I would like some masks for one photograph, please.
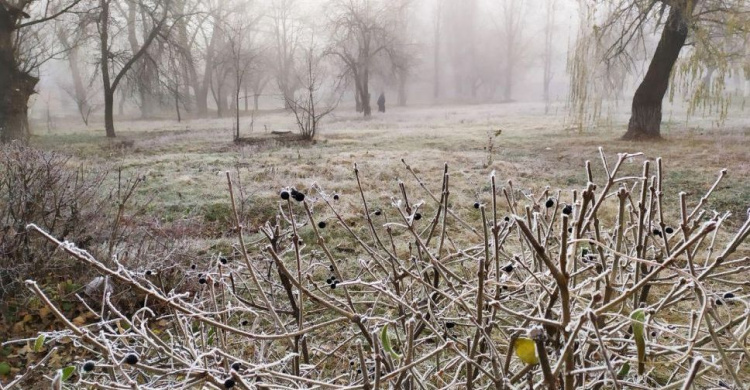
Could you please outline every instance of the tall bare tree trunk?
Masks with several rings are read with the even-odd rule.
[[[408,79],[406,70],[402,70],[399,74],[398,86],[397,105],[400,107],[406,106],[407,102],[407,83]]]
[[[101,69],[104,92],[104,117],[106,137],[113,138],[117,135],[115,133],[113,112],[114,104],[114,95],[115,91],[112,87],[112,83],[110,79],[109,60],[109,52],[108,48],[109,42],[109,0],[100,0],[100,37]]]
[[[671,72],[687,39],[688,33],[688,21],[685,15],[690,15],[696,2],[695,0],[685,0],[683,7],[674,5],[670,8],[669,15],[663,29],[661,37],[644,79],[636,91],[632,104],[632,112],[627,131],[622,138],[628,140],[649,140],[661,138],[660,133],[660,126],[662,118],[662,103],[669,85]]]
[[[37,78],[19,70],[16,62],[13,41],[15,37],[15,27],[19,16],[0,8],[0,58],[0,141],[4,142],[17,141],[15,140],[26,142],[30,134],[28,119],[28,100],[34,92],[34,88],[38,82]]]
[[[136,86],[139,99],[138,106],[141,113],[141,118],[146,118],[150,117],[153,104],[151,97],[152,91],[151,74],[151,65],[147,59],[141,59],[135,65],[135,72],[139,75],[136,78]],[[127,23],[128,39],[132,53],[136,53],[139,49],[140,45],[137,38],[137,30],[136,32],[137,23],[136,19],[137,11],[135,3],[128,3]],[[144,25],[144,37],[148,34]],[[145,25],[145,18],[143,22]]]
[[[73,83],[73,97],[81,117],[85,125],[88,126],[88,120],[91,109],[88,102],[88,95],[84,85],[79,56],[78,36],[73,38],[73,41],[70,40],[69,33],[65,28],[59,28],[57,35],[62,45],[68,52],[68,62]],[[82,20],[77,26],[80,31],[85,31],[85,22]]]
[[[246,84],[244,86],[243,84],[244,98],[244,111],[247,112],[249,111],[249,101],[248,96],[249,98],[248,92],[248,88]]]
[[[545,39],[543,61],[544,61],[543,80],[543,97],[545,105],[545,114],[548,114],[551,106],[550,86],[553,77],[552,68],[555,15],[555,8],[557,0],[548,0],[546,6],[546,21],[544,35],[545,33]]]
[[[125,109],[125,104],[127,100],[127,98],[126,94],[124,90],[121,90],[118,101],[118,116],[123,117],[125,114],[124,107]]]
[[[362,113],[363,109],[360,87],[360,82],[356,75],[355,76],[355,109],[357,113]]]
[[[364,117],[370,117],[371,115],[370,95],[369,88],[369,70],[365,69],[362,76],[362,79],[360,83],[360,99],[362,106],[362,110]]]
[[[199,83],[197,76],[193,79],[195,80],[194,86],[197,112],[199,116],[204,117],[208,114],[208,95],[213,81],[212,79],[214,63],[213,62],[213,58],[216,47],[219,43],[220,39],[220,23],[216,21],[212,30],[212,36],[206,51],[204,72],[202,80]]]
[[[181,69],[182,77],[184,80],[185,89],[183,93],[184,95],[182,102],[185,111],[189,113],[192,112],[194,95],[197,90],[197,78],[195,66],[195,60],[192,54],[191,46],[188,37],[187,26],[190,18],[184,17],[175,22],[177,26],[178,51],[183,59]],[[185,0],[175,1],[177,14],[184,14],[185,6]],[[194,87],[193,96],[191,96],[190,87]]]
[[[442,0],[437,0],[434,28],[434,44],[433,61],[434,65],[433,82],[433,97],[436,101],[440,96],[440,91],[441,63],[440,58],[441,50],[441,29],[442,7]]]

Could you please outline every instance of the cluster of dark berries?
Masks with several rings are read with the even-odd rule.
[[[230,378],[225,380],[224,385],[225,388],[228,389],[235,387],[236,383],[234,379],[232,378]]]
[[[724,300],[728,300],[729,305],[733,304],[732,299],[735,298],[735,294],[731,292],[725,292],[727,293],[723,294],[723,298]],[[719,306],[724,304],[724,302],[722,299],[718,298],[717,298],[715,302]]]
[[[554,200],[551,198],[550,198],[546,201],[545,206],[546,208],[550,208],[554,206]]]
[[[281,199],[286,200],[288,200],[290,197],[295,200],[299,202],[301,202],[305,199],[305,195],[293,188],[290,190],[292,191],[282,190],[280,194]]]
[[[207,281],[206,277],[202,274],[198,274],[199,279],[198,280],[199,284],[206,284],[207,282]]]
[[[318,223],[318,227],[321,229],[327,228],[326,227],[327,225],[325,221],[321,221]]]
[[[231,369],[235,370],[236,371],[240,371],[241,367],[241,363],[239,362],[235,362],[231,365]]]
[[[512,272],[514,268],[513,264],[508,264],[502,268],[506,273],[510,273]]]
[[[339,199],[339,195],[338,194],[334,194],[333,196],[333,200],[336,201],[340,200]]]
[[[376,209],[374,213],[376,216],[380,216],[382,214],[382,210],[378,209],[377,210]]]
[[[302,193],[294,189],[292,189],[291,192],[292,197],[298,202],[302,202],[305,198],[305,195]]]
[[[419,221],[422,217],[421,213],[417,212],[416,212],[413,217],[413,219],[418,221],[418,219]]]
[[[331,275],[326,281],[326,285],[327,284],[332,288],[330,289],[334,289],[336,288],[339,281],[335,275]],[[332,265],[331,268],[333,268]]]
[[[479,202],[475,202],[473,206],[475,209],[479,209],[480,208],[480,204]]]
[[[586,263],[592,262],[596,260],[596,256],[593,254],[585,254],[587,255],[582,255],[581,261],[585,264]]]
[[[667,226],[664,230],[666,234],[672,234],[674,231],[675,230],[671,227]]]
[[[572,214],[572,207],[571,205],[567,205],[563,208],[562,212],[564,215],[568,215]]]
[[[219,256],[219,260],[221,264],[227,264],[228,260],[225,256]]]

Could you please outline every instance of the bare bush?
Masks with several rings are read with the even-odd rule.
[[[236,210],[232,183],[227,174],[238,236],[238,261],[217,258],[207,269],[184,269],[185,282],[196,286],[195,293],[180,293],[162,288],[155,280],[121,266],[109,267],[68,242],[60,241],[39,227],[30,226],[83,264],[146,295],[148,304],[167,307],[158,315],[147,306],[130,316],[122,314],[105,293],[94,325],[73,324],[54,309],[68,329],[41,334],[41,343],[53,348],[59,339],[70,339],[95,357],[69,379],[59,370],[52,382],[74,381],[77,387],[177,389],[198,388],[341,388],[348,389],[483,388],[506,389],[527,388],[688,388],[692,385],[742,388],[747,377],[748,299],[742,291],[747,282],[733,274],[748,270],[748,259],[735,253],[750,232],[750,218],[733,235],[723,231],[730,215],[704,210],[705,202],[724,176],[691,208],[684,193],[679,193],[679,210],[663,209],[662,162],[644,161],[642,175],[621,174],[622,165],[640,154],[619,154],[613,166],[601,153],[606,177],[594,178],[589,164],[585,165],[588,183],[581,191],[521,195],[510,182],[498,189],[494,173],[490,178],[491,193],[486,204],[460,205],[473,214],[473,221],[451,206],[450,173],[446,165],[437,194],[405,163],[406,172],[418,182],[422,194],[410,193],[401,182],[389,210],[373,209],[362,190],[360,172],[355,165],[354,175],[361,192],[346,200],[313,184],[308,194],[289,188],[282,190],[278,217],[261,228],[268,242],[258,246],[247,242]],[[360,216],[341,215],[337,202],[360,200]],[[49,306],[55,308],[34,281],[26,284]],[[331,247],[337,233],[345,235],[346,246]],[[352,229],[350,222],[364,222],[364,230]]]
[[[316,54],[313,45],[309,49],[305,50],[304,67],[299,76],[297,82],[302,91],[296,96],[293,95],[284,97],[286,106],[293,112],[297,126],[300,131],[301,136],[305,139],[310,140],[314,139],[319,129],[320,122],[336,108],[338,101],[333,96],[336,88],[332,88],[334,91],[325,91],[323,84],[322,57]],[[328,93],[328,97],[323,96]]]
[[[86,249],[97,235],[102,221],[100,216],[106,205],[106,198],[100,195],[103,190],[102,184],[107,172],[72,167],[67,156],[54,152],[39,151],[14,142],[0,148],[0,255],[0,296],[7,292],[20,277],[24,278],[40,276],[64,265],[52,261],[52,253],[56,247],[44,241],[32,240],[25,228],[27,224],[34,223],[58,237],[75,242]]]

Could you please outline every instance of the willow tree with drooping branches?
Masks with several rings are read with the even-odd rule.
[[[731,63],[731,58],[738,56],[744,51],[744,45],[727,44],[734,41],[746,42],[750,25],[750,5],[744,0],[620,0],[605,5],[598,1],[582,0],[581,7],[588,7],[595,16],[591,34],[598,45],[607,37],[616,37],[596,59],[605,63],[619,62],[626,64],[626,69],[632,69],[639,59],[633,52],[648,47],[649,35],[654,32],[659,36],[655,49],[647,49],[648,65],[632,99],[632,109],[627,131],[622,138],[632,140],[652,140],[661,138],[662,104],[667,91],[678,80],[684,85],[697,85],[686,80],[704,80],[709,69],[712,73],[707,79],[724,79],[729,76],[731,66],[720,66],[723,62]],[[690,101],[691,108],[707,99],[724,99],[720,93],[693,95],[703,98]],[[580,97],[572,93],[573,107],[577,107]],[[575,87],[576,73],[571,72]],[[680,64],[686,64],[679,73]]]

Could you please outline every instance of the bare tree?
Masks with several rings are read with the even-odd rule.
[[[358,0],[332,0],[329,4],[331,43],[328,52],[340,59],[346,70],[345,74],[351,76],[354,82],[356,97],[359,102],[358,106],[366,118],[371,115],[369,82],[371,70],[374,60],[396,44],[396,38],[393,33],[397,24],[398,16],[401,11],[390,2],[386,1]]]
[[[242,87],[245,82],[246,75],[253,65],[258,51],[254,46],[256,35],[258,30],[256,24],[261,17],[257,16],[248,20],[247,11],[247,3],[243,3],[234,10],[235,17],[229,20],[223,29],[228,44],[231,61],[230,65],[234,76],[234,89],[235,129],[234,140],[240,139],[240,104]]]
[[[142,2],[138,4],[149,9],[146,13],[152,20],[152,27],[145,36],[140,46],[136,51],[128,52],[124,50],[115,50],[113,40],[119,31],[110,32],[111,27],[118,28],[112,17],[111,7],[116,0],[99,0],[100,13],[97,25],[99,30],[99,44],[101,56],[100,63],[102,78],[102,83],[104,87],[104,127],[108,138],[115,138],[114,104],[115,100],[115,92],[125,76],[146,52],[151,44],[159,34],[162,28],[166,25],[170,0],[149,4]]]
[[[273,73],[270,56],[268,54],[270,50],[266,48],[262,48],[252,63],[252,68],[244,84],[245,92],[245,111],[249,111],[249,92],[252,92],[252,96],[253,102],[252,106],[254,111],[259,111],[259,99],[265,89],[273,77]]]
[[[110,32],[111,27],[117,28],[111,14],[111,7],[116,0],[100,0],[100,14],[97,26],[98,26],[101,58],[100,63],[104,94],[104,115],[106,136],[112,138],[116,136],[115,132],[113,111],[114,107],[114,94],[125,76],[142,56],[144,56],[149,47],[166,25],[169,13],[170,0],[148,4],[142,1],[138,5],[147,9],[144,13],[151,18],[151,28],[144,37],[143,41],[136,51],[129,52],[124,50],[116,50],[113,41],[119,31]]]
[[[297,76],[297,83],[301,86],[299,95],[291,99],[287,98],[286,104],[294,114],[297,126],[303,138],[313,140],[319,131],[320,122],[336,108],[338,101],[335,85],[328,88],[323,88],[323,80],[324,68],[322,64],[323,56],[318,53],[313,42],[308,49],[304,49],[304,65]]]
[[[545,7],[544,47],[543,56],[543,97],[545,104],[545,114],[549,113],[551,101],[550,94],[550,86],[553,76],[552,66],[554,53],[553,44],[555,40],[554,34],[555,32],[555,23],[556,7],[559,0],[545,0]]]
[[[442,31],[442,22],[443,16],[444,0],[436,0],[433,18],[433,63],[434,67],[433,72],[433,98],[437,100],[440,96],[441,78],[441,71],[442,63],[441,59]]]
[[[513,97],[513,88],[518,78],[518,73],[524,53],[527,51],[523,35],[524,28],[526,27],[526,20],[527,4],[522,0],[506,0],[501,2],[502,22],[499,27],[501,35],[502,48],[501,52],[504,59],[503,73],[504,77],[503,83],[504,87],[503,96],[503,101],[511,101]]]
[[[618,56],[627,56],[634,42],[639,42],[648,31],[653,31],[654,25],[660,28],[660,37],[646,72],[633,98],[631,116],[624,139],[637,140],[651,140],[661,138],[660,132],[663,99],[669,87],[672,74],[683,47],[687,44],[696,45],[704,45],[710,41],[701,38],[711,30],[712,26],[732,26],[726,31],[732,35],[746,36],[750,26],[750,4],[743,0],[654,0],[646,2],[634,0],[620,0],[609,8],[609,17],[594,30],[598,36],[606,36],[606,32],[612,31],[618,38],[605,54],[604,59],[609,60]],[[717,51],[715,55],[723,57],[729,53]]]
[[[156,69],[160,72],[158,79],[164,89],[168,91],[174,103],[174,107],[178,122],[181,122],[182,116],[182,112],[181,107],[188,111],[190,106],[190,97],[189,92],[190,76],[189,69],[190,57],[185,56],[178,43],[177,45],[168,45],[166,49],[166,64],[162,64]]]
[[[76,104],[80,116],[85,125],[88,127],[89,117],[94,108],[92,104],[93,100],[99,92],[95,88],[91,88],[91,82],[94,80],[86,76],[85,64],[81,57],[81,51],[90,35],[90,25],[95,22],[95,18],[93,14],[89,13],[79,13],[76,20],[70,24],[58,23],[56,30],[58,39],[63,48],[67,51],[67,58],[72,81],[72,86],[62,88],[73,100]],[[87,82],[83,78],[89,78]]]
[[[387,51],[391,64],[392,72],[396,79],[397,87],[397,102],[398,106],[405,106],[407,102],[407,85],[416,61],[416,57],[413,53],[411,41],[410,21],[413,16],[410,6],[411,0],[400,0],[396,1],[392,1],[391,6],[395,7],[398,11],[396,18],[395,39],[392,44],[388,46]]]
[[[476,39],[478,30],[479,0],[467,0],[460,2],[446,2],[445,13],[445,26],[447,59],[446,63],[450,65],[454,88],[454,95],[462,98],[476,97],[480,83],[478,82],[479,76],[476,45]]]
[[[285,104],[294,97],[294,93],[298,86],[296,83],[297,79],[295,75],[295,60],[299,45],[300,32],[301,26],[295,16],[297,4],[296,0],[273,0],[270,7],[269,16],[271,23],[271,33],[273,40],[273,46],[275,54],[274,68],[275,78],[283,100]]]
[[[43,6],[37,6],[35,0],[0,0],[0,142],[7,142],[17,140],[26,141],[30,134],[28,119],[28,101],[35,92],[35,88],[38,81],[38,69],[45,62],[64,52],[64,49],[56,48],[50,32],[53,28],[43,28],[50,22],[62,17],[74,9],[81,0],[51,2]]]

